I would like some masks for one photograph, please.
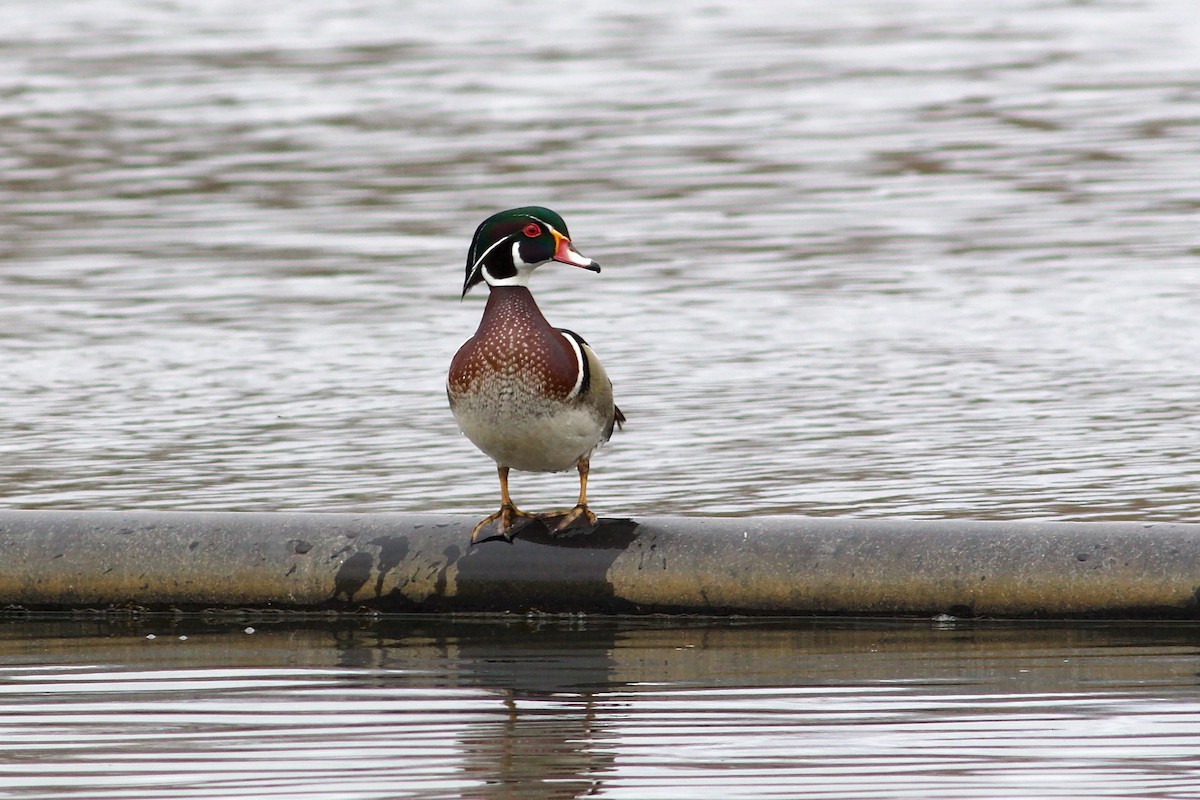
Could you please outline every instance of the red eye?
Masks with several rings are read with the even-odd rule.
[[[539,225],[532,223],[528,223],[523,230],[524,235],[530,238],[535,238],[541,235],[542,231]]]

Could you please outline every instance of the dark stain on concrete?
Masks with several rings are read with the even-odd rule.
[[[412,600],[403,594],[399,588],[395,587],[386,595],[370,599],[360,604],[364,607],[391,613],[427,612],[432,608],[429,604]]]
[[[335,587],[331,600],[336,601],[344,594],[347,602],[354,602],[354,596],[366,583],[369,579],[374,565],[374,557],[366,552],[357,552],[350,556],[339,568],[334,579]]]
[[[435,580],[435,593],[439,598],[445,596],[448,581],[447,576],[449,568],[455,564],[462,555],[462,549],[455,545],[451,545],[443,550],[444,562]]]
[[[409,552],[410,545],[407,537],[397,536],[385,536],[372,539],[369,543],[380,547],[379,561],[375,589],[375,597],[381,597],[383,592],[383,585],[386,575],[403,561]]]

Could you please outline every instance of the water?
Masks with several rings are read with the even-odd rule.
[[[550,265],[533,285],[550,320],[586,335],[604,361],[631,424],[593,462],[590,497],[600,514],[797,514],[872,517],[1197,521],[1200,493],[1199,232],[1200,24],[1192,0],[769,4],[715,0],[687,7],[606,0],[565,7],[512,2],[5,0],[0,22],[0,505],[15,508],[440,511],[485,515],[498,501],[492,465],[457,434],[443,397],[444,370],[482,311],[482,294],[458,301],[468,240],[480,219],[504,207],[540,202],[564,214],[580,249],[606,267],[600,276]],[[390,622],[342,626],[101,620],[7,625],[0,641],[0,797],[158,798],[631,797],[1200,797],[1195,628],[1109,626],[1038,629],[885,626]],[[514,475],[514,498],[530,510],[561,507],[574,497],[573,477]]]
[[[631,424],[593,463],[592,501],[601,513],[842,515],[927,518],[1196,520],[1200,469],[1198,168],[1200,27],[1191,1],[842,4],[707,3],[685,11],[610,0],[563,10],[515,3],[433,2],[279,3],[9,0],[0,14],[0,503],[13,507],[491,512],[499,494],[491,464],[458,435],[443,399],[444,370],[482,311],[482,293],[458,302],[467,245],[476,223],[495,209],[537,201],[563,212],[581,250],[606,265],[601,276],[550,265],[533,286],[550,320],[585,334],[603,358]],[[560,507],[574,496],[572,476],[514,476],[514,497],[532,510]]]
[[[150,798],[570,798],[762,798],[1191,798],[1200,797],[1200,700],[1195,626],[1088,625],[1068,627],[840,622],[677,623],[547,619],[491,622],[399,620],[345,623],[96,618],[2,624],[0,679],[0,797],[143,800]]]

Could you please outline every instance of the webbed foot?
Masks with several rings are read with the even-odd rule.
[[[558,534],[574,527],[580,527],[595,528],[598,524],[598,518],[585,504],[581,503],[568,511],[539,515],[547,524],[551,534]],[[554,525],[549,524],[558,518]]]
[[[471,532],[470,541],[471,545],[497,538],[501,538],[511,543],[516,533],[538,517],[520,510],[510,503],[504,503],[498,511],[478,523]],[[493,522],[497,522],[495,534],[480,539],[479,535]]]

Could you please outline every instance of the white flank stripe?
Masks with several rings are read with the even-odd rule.
[[[577,376],[574,386],[569,394],[567,399],[573,399],[579,395],[581,389],[585,371],[585,357],[580,344],[574,336],[568,333],[563,333],[564,338],[569,342],[575,354],[577,362]]]

